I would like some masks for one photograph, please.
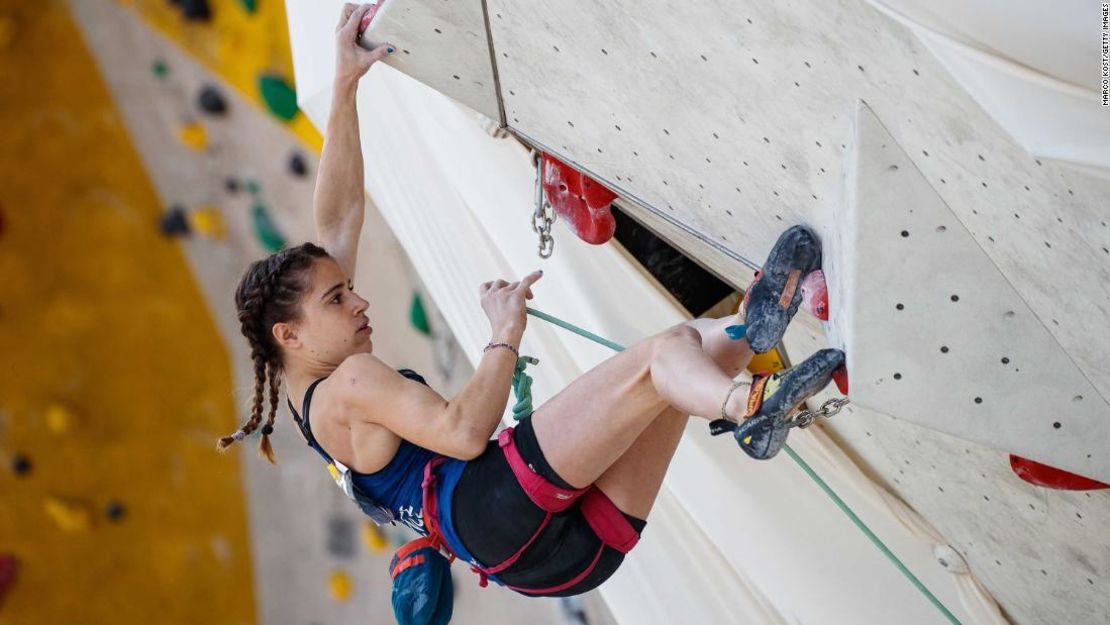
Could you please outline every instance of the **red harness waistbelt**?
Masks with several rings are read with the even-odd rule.
[[[564,583],[544,588],[523,588],[507,585],[511,589],[524,593],[540,595],[558,592],[574,586],[591,573],[599,561],[605,545],[626,554],[638,543],[639,535],[621,512],[604,493],[592,485],[582,489],[563,489],[552,483],[536,472],[525,462],[516,446],[512,428],[506,428],[498,437],[499,444],[518,482],[532,501],[547,513],[537,530],[514,554],[504,561],[488,567],[472,567],[480,576],[480,586],[487,586],[487,576],[499,573],[514,564],[539,537],[550,522],[553,514],[564,511],[581,498],[581,512],[591,528],[603,543],[585,570]],[[439,456],[426,464],[423,485],[423,519],[429,533],[428,542],[448,552],[453,561],[455,557],[441,538],[438,522],[438,508],[436,504],[434,468],[445,460]]]

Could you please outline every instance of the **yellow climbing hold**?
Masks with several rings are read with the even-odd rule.
[[[179,140],[185,145],[191,149],[201,151],[207,147],[207,135],[205,127],[199,122],[192,122],[179,128],[178,135]]]
[[[331,573],[328,581],[329,591],[333,599],[337,601],[345,601],[349,600],[352,594],[352,582],[348,573],[338,570]]]
[[[55,435],[62,435],[68,432],[73,421],[72,414],[66,407],[59,404],[53,404],[47,407],[44,413],[43,418],[48,430]]]
[[[369,550],[373,553],[381,554],[385,552],[388,546],[388,539],[382,530],[374,523],[367,521],[363,523],[362,535],[363,540]]]
[[[748,370],[754,374],[766,374],[775,373],[785,368],[784,360],[777,347],[765,353],[754,355],[748,366]]]
[[[211,239],[218,240],[222,240],[226,238],[227,232],[226,224],[220,211],[216,208],[212,206],[203,206],[193,210],[190,216],[191,226],[197,231]]]
[[[44,503],[45,512],[62,531],[73,532],[87,530],[91,524],[91,515],[89,509],[84,505],[78,502],[49,496]]]

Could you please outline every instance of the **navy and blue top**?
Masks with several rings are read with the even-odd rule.
[[[377,522],[396,520],[423,535],[427,534],[423,519],[422,485],[425,464],[440,454],[402,439],[395,455],[385,467],[373,473],[367,474],[349,470],[353,493],[347,493]],[[447,458],[436,470],[437,492],[441,512],[450,510],[450,498],[467,462],[457,459]],[[326,378],[321,378],[314,381],[306,391],[300,416],[289,399],[289,407],[308,445],[318,452],[328,464],[335,464],[334,459],[320,446],[310,430],[309,404],[316,386]],[[399,373],[412,380],[428,384],[421,375],[410,369],[398,369]]]

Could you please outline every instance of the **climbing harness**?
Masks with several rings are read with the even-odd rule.
[[[546,199],[543,188],[544,162],[542,153],[534,150],[531,153],[532,160],[536,169],[534,205],[535,209],[532,219],[532,228],[539,236],[538,254],[542,258],[548,258],[553,254],[554,240],[551,234],[552,227],[556,220],[557,216],[551,204]]]
[[[952,625],[962,625],[962,623],[886,545],[829,485],[787,444],[782,448],[869,540]],[[829,418],[837,414],[848,402],[847,398],[831,398],[815,411],[805,410],[792,420],[800,428],[810,427],[819,417]],[[527,313],[550,322],[619,352],[624,350],[623,346],[598,336],[559,319],[530,307],[526,307]],[[524,371],[526,363],[538,364],[538,359],[521,355],[514,372],[513,381],[514,390],[518,388],[526,389],[525,396],[517,395],[518,405],[525,403],[531,408],[531,379]]]
[[[595,570],[606,546],[626,554],[638,543],[639,535],[630,523],[608,497],[594,485],[580,489],[566,489],[558,486],[534,471],[521,456],[514,439],[514,428],[510,427],[499,433],[498,443],[517,481],[531,501],[545,513],[544,519],[526,542],[504,561],[488,566],[481,566],[475,560],[470,560],[471,570],[479,575],[479,586],[486,587],[490,579],[517,592],[533,595],[546,595],[563,591],[579,583]],[[580,499],[581,514],[601,542],[590,564],[574,577],[552,586],[537,588],[525,588],[504,583],[495,576],[516,563],[539,538],[556,514],[567,509]],[[452,552],[447,545],[440,528],[435,469],[445,459],[441,456],[430,460],[425,467],[423,486],[423,518],[428,535],[409,543],[415,546],[431,546],[449,553],[449,562],[464,555]]]

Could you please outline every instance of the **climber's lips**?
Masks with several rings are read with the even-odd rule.
[[[371,328],[368,324],[363,326],[356,331],[356,334],[360,333],[364,333],[368,335],[372,333],[372,326]]]

